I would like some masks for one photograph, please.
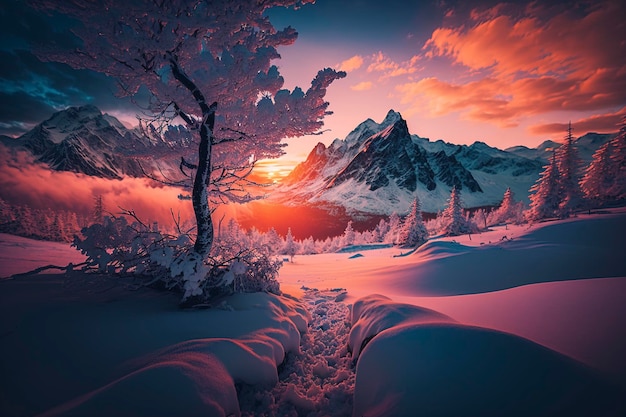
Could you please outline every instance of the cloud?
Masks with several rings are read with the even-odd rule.
[[[373,83],[369,81],[364,81],[350,87],[352,90],[357,91],[364,91],[369,90],[373,87]]]
[[[592,116],[587,118],[577,120],[572,122],[573,129],[580,132],[613,133],[618,131],[620,125],[626,116],[626,107],[616,112]],[[568,127],[568,123],[549,123],[530,126],[527,130],[534,135],[548,135],[565,132]]]
[[[339,65],[339,70],[349,72],[354,71],[362,67],[364,61],[362,57],[358,55],[356,55],[344,61]]]
[[[177,197],[181,190],[155,183],[146,179],[128,178],[121,180],[110,180],[68,172],[53,171],[35,161],[32,155],[15,149],[10,150],[0,145],[0,197],[10,203],[17,205],[26,205],[38,209],[69,210],[88,216],[93,210],[94,196],[102,195],[106,211],[118,214],[121,208],[134,210],[140,218],[149,221],[156,221],[165,226],[173,224],[170,208],[184,220],[193,221],[193,214],[190,201],[185,200],[181,201]]]
[[[626,104],[626,62],[623,58],[626,54],[626,28],[622,17],[626,12],[626,7],[622,1],[606,0],[581,11],[559,10],[543,8],[535,3],[514,13],[509,7],[499,6],[480,12],[475,10],[471,13],[469,22],[455,26],[435,29],[424,47],[426,56],[435,59],[447,58],[466,71],[462,79],[447,80],[431,77],[398,86],[404,102],[438,115],[458,111],[471,120],[487,121],[502,126],[516,126],[523,117],[555,111],[602,111]]]
[[[377,54],[372,55],[369,59],[371,61],[366,70],[371,73],[382,73],[381,78],[389,78],[412,74],[416,72],[421,68],[417,65],[421,57],[415,55],[411,59],[401,62],[396,62],[379,51]]]

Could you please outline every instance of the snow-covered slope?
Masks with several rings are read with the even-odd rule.
[[[622,260],[626,210],[621,208],[538,224],[501,227],[478,235],[435,238],[413,253],[402,257],[398,247],[361,250],[359,258],[349,253],[297,256],[281,269],[281,289],[298,297],[243,293],[225,299],[217,308],[184,312],[174,307],[179,297],[137,286],[135,280],[96,274],[47,275],[0,281],[0,371],[0,416],[210,415],[343,417],[348,416],[414,416],[417,409],[429,416],[623,416],[626,409],[626,364],[623,319],[626,315],[626,266]],[[11,259],[0,256],[0,276],[7,276],[6,261],[15,262],[14,271],[30,268],[24,262],[36,256],[45,264],[58,262],[62,246],[0,235],[1,248],[12,248]],[[67,259],[76,251],[65,245]]]
[[[321,142],[316,146],[305,161],[297,166],[283,182],[272,198],[283,203],[291,204],[327,202],[345,206],[349,211],[382,214],[405,213],[416,193],[420,198],[423,210],[427,212],[436,212],[444,207],[453,186],[461,190],[465,206],[470,207],[499,204],[506,187],[511,187],[522,200],[538,177],[542,163],[476,142],[469,146],[458,146],[439,141],[433,142],[409,133],[406,122],[399,113],[390,110],[380,125],[369,119],[359,125],[343,140],[336,139],[328,148]]]

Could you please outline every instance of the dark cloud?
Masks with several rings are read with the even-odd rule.
[[[70,106],[78,106],[86,104],[94,104],[102,109],[135,112],[136,108],[129,100],[116,97],[117,83],[113,78],[88,70],[75,70],[65,64],[53,62],[43,62],[32,51],[40,47],[59,47],[70,48],[77,45],[77,40],[71,33],[70,29],[74,23],[66,17],[56,14],[49,15],[29,9],[23,0],[17,1],[3,1],[3,7],[0,11],[0,38],[4,39],[0,46],[0,134],[7,134],[13,136],[23,133],[36,124],[50,117],[52,113]]]
[[[39,123],[52,114],[56,110],[44,101],[31,96],[22,91],[12,93],[0,92],[0,123],[4,123],[9,124],[13,122],[18,121],[28,124]],[[17,132],[0,132],[6,134],[12,134]]]

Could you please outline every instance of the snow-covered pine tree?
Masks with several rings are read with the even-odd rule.
[[[316,248],[315,242],[312,236],[309,236],[309,237],[303,240],[300,244],[299,253],[303,255],[309,255],[317,253]]]
[[[267,245],[271,254],[275,254],[279,253],[281,248],[282,240],[275,229],[272,227],[265,233],[264,237],[265,245]]]
[[[596,150],[589,165],[586,169],[584,176],[581,180],[580,185],[585,197],[591,206],[602,206],[604,202],[611,201],[617,197],[612,193],[615,191],[616,171],[611,157],[613,153],[613,142],[609,141]]]
[[[466,219],[463,214],[460,191],[453,185],[447,206],[441,214],[441,222],[442,228],[439,232],[446,235],[453,236],[461,235],[470,231]]]
[[[346,228],[342,236],[342,245],[345,246],[349,246],[354,244],[356,235],[352,225],[352,221],[348,221]]]
[[[522,221],[523,217],[522,213],[523,207],[521,202],[516,202],[514,198],[514,194],[510,188],[508,187],[505,191],[502,202],[499,208],[498,208],[487,215],[487,222],[489,225],[493,225],[505,223],[518,223]]]
[[[576,210],[582,208],[584,200],[580,185],[580,181],[581,161],[573,139],[571,121],[568,128],[564,144],[559,147],[556,152],[556,156],[559,173],[560,202],[557,215],[562,218],[568,217]]]
[[[378,242],[384,242],[385,237],[386,235],[389,231],[389,224],[384,218],[379,220],[379,222],[373,232],[374,234],[374,239]]]
[[[544,169],[539,178],[530,190],[530,207],[525,213],[526,218],[530,221],[536,221],[557,215],[561,201],[560,194],[560,189],[559,172],[556,159],[556,154],[553,153],[550,163],[544,167]]]
[[[286,236],[284,245],[282,249],[282,252],[290,257],[290,261],[293,262],[293,258],[298,252],[298,246],[293,237],[291,230],[291,228],[288,228],[288,231]]]
[[[409,212],[403,223],[398,236],[398,243],[403,246],[408,247],[416,247],[424,243],[428,238],[428,233],[422,217],[421,207],[418,195],[416,195],[413,201]]]
[[[384,238],[384,243],[389,243],[393,244],[397,243],[399,230],[401,224],[401,220],[399,216],[396,212],[391,212],[393,213],[389,216],[388,227],[387,232]]]
[[[613,152],[611,156],[611,165],[614,171],[615,181],[610,193],[617,199],[620,200],[626,199],[626,116],[623,117],[619,135],[611,141],[613,149]]]

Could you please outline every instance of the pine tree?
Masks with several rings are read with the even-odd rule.
[[[428,233],[422,218],[421,205],[418,196],[416,195],[409,212],[399,232],[398,243],[401,245],[409,247],[415,247],[424,243],[428,238]]]
[[[487,223],[491,225],[513,222],[520,222],[522,219],[522,206],[521,202],[516,202],[514,198],[514,194],[510,188],[507,188],[503,196],[502,202],[499,208],[490,213],[487,217]]]
[[[570,122],[564,144],[557,149],[557,164],[559,172],[559,187],[560,201],[557,215],[563,218],[568,217],[576,210],[582,207],[583,203],[583,195],[580,186],[580,170],[581,162],[576,148],[573,141],[571,122]]]
[[[556,159],[556,154],[553,153],[550,164],[545,166],[544,169],[536,183],[530,188],[530,207],[526,212],[527,219],[531,221],[535,221],[555,216],[558,212],[560,203],[559,188],[559,172]]]
[[[619,200],[626,199],[626,115],[622,122],[620,131],[617,137],[612,140],[611,143],[614,151],[611,156],[611,164],[615,181],[609,193]]]
[[[343,246],[349,246],[354,244],[356,235],[352,225],[352,221],[349,221],[343,234]]]
[[[388,230],[385,236],[384,241],[386,243],[390,243],[394,244],[397,243],[400,226],[400,219],[399,215],[394,211],[389,218],[388,226]]]
[[[441,214],[441,220],[442,228],[441,232],[446,235],[455,236],[468,232],[469,230],[466,219],[463,215],[463,210],[461,200],[460,191],[454,186],[451,191],[450,197],[448,201],[448,205],[445,210]]]
[[[616,198],[613,194],[615,190],[615,170],[612,164],[613,142],[609,141],[599,148],[593,155],[592,161],[587,168],[585,174],[581,180],[580,185],[586,199],[596,206],[600,206],[605,202]]]
[[[389,223],[384,219],[380,219],[380,220],[376,227],[374,231],[374,239],[378,242],[384,242],[385,237],[386,235],[389,231]]]
[[[283,253],[284,253],[290,257],[291,262],[293,262],[293,258],[297,252],[298,250],[297,244],[294,240],[291,230],[291,228],[288,228],[288,230],[287,234],[285,238],[285,243],[283,247]]]

